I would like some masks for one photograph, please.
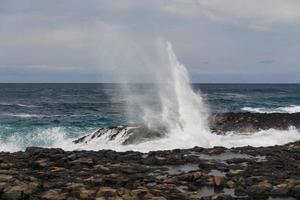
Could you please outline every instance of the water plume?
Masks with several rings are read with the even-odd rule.
[[[159,112],[155,113],[155,117],[153,117],[153,111],[146,107],[143,118],[144,122],[149,128],[153,128],[158,125],[163,126],[167,129],[167,137],[175,136],[179,138],[197,138],[202,140],[204,146],[208,146],[210,134],[208,128],[208,110],[202,99],[200,92],[196,93],[191,87],[187,70],[184,65],[179,62],[173,50],[171,43],[161,41],[161,48],[166,52],[162,52],[164,59],[162,69],[157,69],[156,78],[157,83],[156,88],[158,95],[158,100],[160,108]]]

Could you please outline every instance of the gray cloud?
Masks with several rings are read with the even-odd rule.
[[[250,1],[232,0],[225,1],[209,0],[163,1],[159,0],[147,1],[125,0],[121,1],[99,0],[74,0],[70,1],[62,0],[30,0],[26,1],[10,0],[2,0],[0,6],[0,82],[14,82],[16,78],[21,81],[34,81],[46,80],[36,77],[47,77],[48,82],[55,81],[63,82],[70,81],[92,82],[97,81],[120,81],[118,77],[125,77],[137,81],[143,81],[149,78],[148,74],[151,67],[160,65],[161,60],[155,45],[157,37],[162,37],[172,42],[180,60],[187,65],[194,81],[202,81],[199,77],[210,76],[215,81],[216,77],[208,74],[220,74],[217,79],[222,82],[222,74],[227,77],[231,74],[234,80],[242,81],[236,77],[240,74],[262,74],[273,73],[284,74],[286,80],[300,72],[299,62],[300,50],[299,28],[300,16],[300,2],[295,0],[254,0]]]

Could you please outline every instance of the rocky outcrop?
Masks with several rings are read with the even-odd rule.
[[[122,145],[130,144],[139,143],[144,141],[163,137],[164,136],[166,132],[164,128],[156,129],[150,129],[145,126],[139,125],[134,126],[130,125],[125,125],[127,126],[121,126],[106,128],[101,128],[89,135],[87,135],[78,139],[74,141],[75,144],[84,143],[88,143],[92,141],[98,140],[107,141],[111,141],[113,140],[118,141],[119,144],[124,144]]]
[[[130,151],[126,152],[116,152],[111,150],[91,151],[64,151],[60,149],[27,148],[25,152],[8,153],[0,152],[0,199],[45,199],[50,200],[54,199],[69,200],[84,199],[88,200],[93,199],[103,200],[110,199],[126,199],[130,200],[149,199],[165,200],[182,199],[200,199],[204,200],[219,199],[269,199],[269,197],[280,199],[287,197],[291,199],[300,199],[300,141],[282,146],[264,147],[257,148],[246,147],[227,149],[223,147],[218,147],[207,149],[197,147],[190,149],[180,149],[143,153]]]
[[[272,113],[268,114],[260,113],[249,113],[230,113],[216,114],[212,116],[211,121],[211,129],[215,132],[219,134],[223,134],[230,131],[239,132],[243,133],[244,132],[255,132],[255,131],[271,129],[286,130],[290,127],[300,128],[300,113]]]
[[[210,127],[212,131],[217,134],[225,134],[228,132],[245,133],[245,132],[249,133],[258,131],[271,129],[286,130],[291,127],[300,128],[300,113],[292,113],[294,114],[282,113],[265,114],[257,113],[223,113],[221,114],[215,114],[211,116],[210,123]],[[80,138],[74,141],[75,144],[95,142],[98,139],[102,141],[110,141],[114,140],[123,145],[130,144],[135,144],[154,139],[161,138],[167,134],[166,128],[161,127],[154,129],[150,129],[145,126],[141,125],[137,125],[133,126],[125,125],[127,126],[122,126],[106,128],[100,128],[95,132],[89,135]]]

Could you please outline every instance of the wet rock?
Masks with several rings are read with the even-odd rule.
[[[4,188],[3,193],[3,198],[10,199],[21,199],[29,196],[33,194],[37,190],[40,185],[36,182],[28,182],[28,183],[15,180],[12,184],[14,185],[6,185],[8,186]]]
[[[85,199],[92,198],[94,195],[96,191],[94,190],[83,188],[79,188],[79,192],[80,198]]]
[[[132,196],[136,199],[152,199],[153,197],[153,196],[149,191],[148,189],[143,187],[140,187],[131,191]]]
[[[221,193],[222,194],[216,194],[212,196],[211,200],[233,200],[234,198],[230,195],[225,194]]]
[[[249,195],[258,196],[264,196],[269,194],[272,188],[272,186],[269,182],[265,181],[263,181],[259,183],[250,187],[249,188],[248,193]]]
[[[203,176],[203,172],[199,171],[195,171],[195,172],[186,173],[178,176],[178,179],[181,180],[191,182],[196,182]]]
[[[20,186],[9,186],[3,190],[2,198],[4,199],[11,200],[16,200],[23,199],[24,195],[24,191],[25,189]]]
[[[67,194],[62,192],[62,190],[60,189],[55,189],[47,191],[42,194],[42,198],[48,200],[63,200],[67,199]]]
[[[271,193],[272,195],[277,196],[284,196],[288,195],[291,189],[291,185],[287,183],[283,183],[279,184],[273,187],[273,189]]]
[[[299,185],[295,185],[291,190],[293,193],[295,197],[299,197],[300,199],[300,183]]]
[[[227,176],[236,176],[244,172],[244,170],[242,169],[230,169],[228,173],[227,172]]]
[[[164,136],[166,129],[162,127],[163,128],[159,128],[152,130],[143,125],[140,125],[136,126],[122,126],[106,128],[101,128],[89,135],[87,135],[78,139],[73,141],[75,144],[84,143],[86,144],[98,138],[104,137],[113,140],[116,138],[122,136],[120,137],[126,138],[123,142],[124,145],[132,144],[144,141],[158,138]]]
[[[219,176],[214,176],[213,179],[214,177],[214,182],[215,186],[220,187],[220,186],[224,186],[224,182],[225,182],[223,177]]]
[[[66,199],[70,200],[89,199],[138,199],[156,199],[160,200],[169,199],[232,199],[266,199],[270,196],[279,198],[292,197],[299,200],[300,178],[300,141],[285,145],[270,147],[243,147],[228,149],[218,147],[209,149],[199,148],[162,151],[155,151],[144,154],[137,152],[118,152],[110,150],[92,151],[80,151],[66,152],[59,149],[28,148],[26,152],[6,153],[0,152],[0,163],[2,167],[0,171],[0,199]],[[205,187],[210,188],[207,194],[201,189]],[[258,158],[265,158],[260,162]]]
[[[0,174],[0,182],[4,182],[11,181],[13,178],[14,177],[10,175]]]
[[[292,126],[300,129],[300,113],[291,113],[293,114],[285,113],[273,113],[269,114],[261,113],[250,113],[244,112],[246,113],[227,113],[217,114],[212,117],[211,128],[213,131],[219,134],[224,134],[227,132],[233,131],[242,133],[245,132],[249,133],[254,132],[261,130],[265,130],[273,128],[273,129],[286,130]]]
[[[100,187],[100,189],[98,191],[96,196],[98,200],[100,197],[107,198],[115,197],[119,196],[117,194],[117,190],[113,188],[109,187]]]
[[[90,158],[79,158],[79,159],[72,161],[71,164],[76,164],[80,165],[83,164],[88,165],[92,165],[94,163],[92,159]]]

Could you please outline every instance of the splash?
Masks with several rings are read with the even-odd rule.
[[[292,106],[282,107],[273,108],[269,108],[257,107],[259,108],[251,107],[243,107],[242,110],[244,111],[258,113],[299,113],[300,111],[300,106],[294,105],[290,105]]]
[[[158,124],[165,127],[168,133],[166,137],[171,138],[176,141],[192,143],[190,142],[197,139],[198,145],[205,146],[205,147],[210,146],[211,133],[209,132],[208,123],[208,110],[201,96],[200,92],[196,93],[191,87],[187,70],[185,66],[179,62],[174,52],[170,42],[166,42],[163,47],[166,51],[165,54],[164,69],[160,70],[156,75],[157,82],[159,82],[157,88],[160,107],[160,112],[155,114],[155,119],[153,119],[153,113],[147,109],[143,118],[145,124],[147,124],[149,128],[154,128]]]

